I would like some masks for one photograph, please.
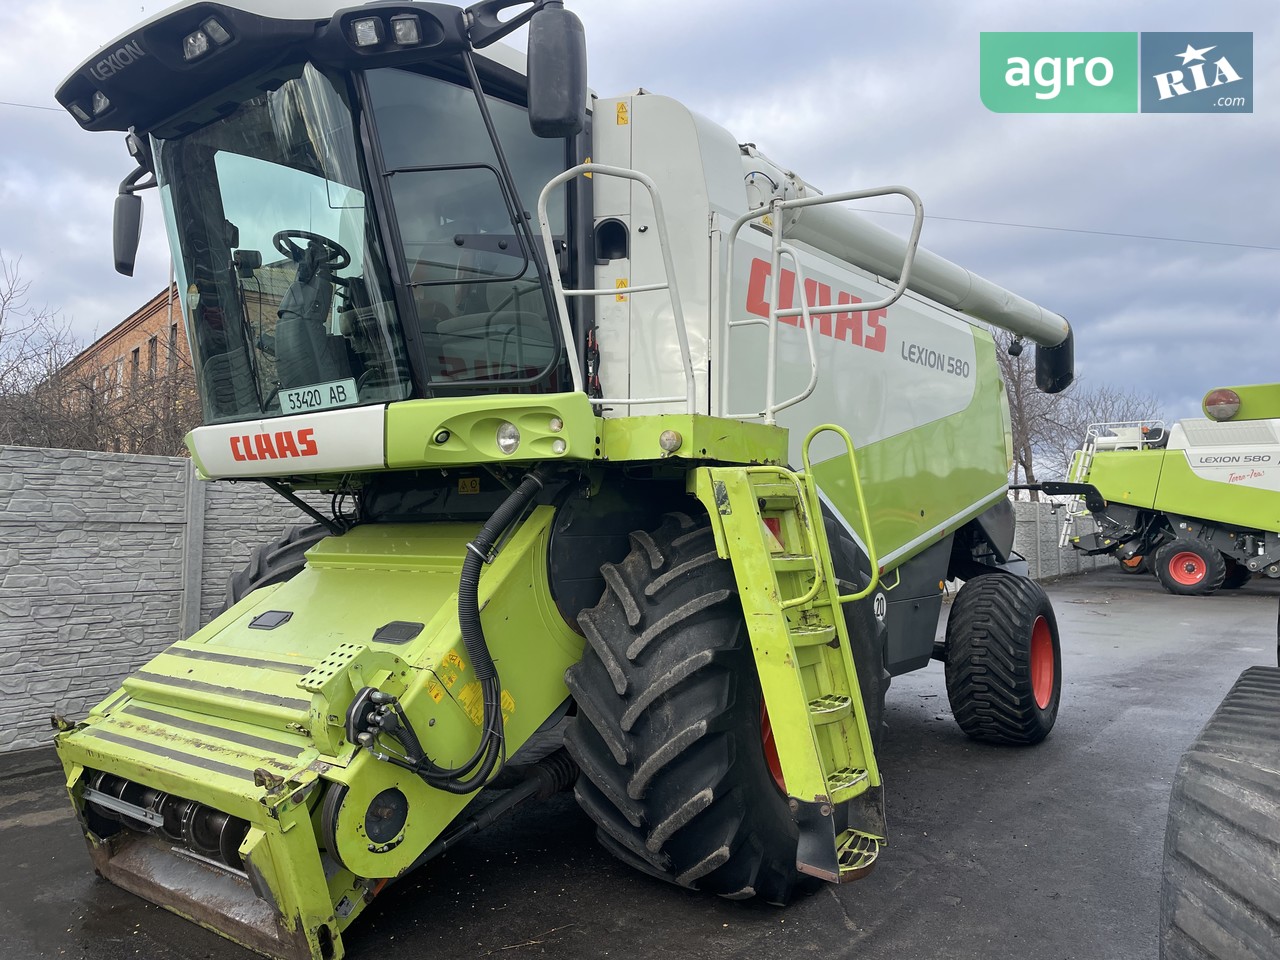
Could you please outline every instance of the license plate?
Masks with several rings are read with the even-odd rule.
[[[350,405],[358,401],[356,383],[354,379],[341,380],[285,390],[281,390],[279,395],[283,414],[294,414]]]

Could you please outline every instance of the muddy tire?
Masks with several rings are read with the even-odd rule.
[[[788,806],[771,773],[762,740],[762,697],[732,568],[717,556],[711,528],[684,515],[669,515],[657,532],[632,534],[632,551],[621,563],[602,567],[607,587],[600,602],[578,618],[588,641],[582,661],[567,670],[566,681],[579,709],[566,734],[566,746],[582,770],[575,791],[580,806],[597,825],[600,842],[620,860],[665,881],[735,899],[757,896],[775,904],[789,901],[800,878],[796,869],[797,830]],[[883,691],[869,690],[869,719],[879,728]],[[879,679],[879,670],[867,670],[869,678]]]
[[[1247,566],[1230,558],[1226,558],[1226,572],[1220,589],[1229,590],[1237,590],[1248,584],[1252,577],[1252,573]]]
[[[1160,958],[1164,960],[1230,960],[1273,956],[1280,939],[1280,887],[1275,880],[1280,854],[1280,669],[1254,666],[1245,671],[1180,762],[1173,784],[1164,850],[1160,927]]]
[[[1048,735],[1056,721],[1061,691],[1061,652],[1056,618],[1049,600],[1041,587],[1031,579],[997,571],[965,582],[955,599],[947,622],[945,670],[947,693],[956,722],[969,737],[987,742],[1026,745],[1038,743]]]
[[[1154,558],[1155,574],[1167,591],[1176,595],[1199,596],[1212,594],[1222,586],[1226,573],[1226,560],[1220,552],[1200,542],[1186,539],[1178,539],[1163,544],[1157,551]]]
[[[247,564],[229,579],[224,602],[218,613],[225,611],[253,591],[262,587],[288,581],[305,567],[305,552],[331,532],[322,525],[318,523],[292,526],[278,540],[261,545],[254,549]]]

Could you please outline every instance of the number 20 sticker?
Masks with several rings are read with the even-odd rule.
[[[873,602],[873,609],[875,618],[883,623],[887,612],[887,596],[882,592],[875,594]]]

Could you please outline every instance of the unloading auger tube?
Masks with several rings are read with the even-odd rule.
[[[1074,377],[1073,335],[1068,320],[924,248],[918,246],[911,263],[907,289],[988,324],[1037,343],[1036,384],[1044,392],[1058,393],[1070,385]],[[783,239],[803,243],[896,283],[907,258],[909,241],[872,223],[845,207],[833,203],[809,205],[819,191],[747,146],[742,159],[754,208],[770,205],[780,208]],[[760,173],[767,179],[769,190],[751,176]]]

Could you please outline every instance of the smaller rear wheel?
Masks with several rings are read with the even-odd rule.
[[[969,737],[996,743],[1035,744],[1046,738],[1056,721],[1061,691],[1061,654],[1056,619],[1048,597],[1037,583],[1024,577],[1002,572],[983,575],[965,583],[957,596],[947,622],[945,671],[948,696],[956,722]]]
[[[1190,596],[1207,595],[1213,593],[1223,584],[1226,574],[1226,561],[1220,552],[1198,541],[1179,539],[1161,545],[1155,556],[1156,574],[1162,585],[1173,594]]]
[[[1129,574],[1139,574],[1148,573],[1150,569],[1146,555],[1137,555],[1126,559],[1117,559],[1120,570],[1124,573]]]

